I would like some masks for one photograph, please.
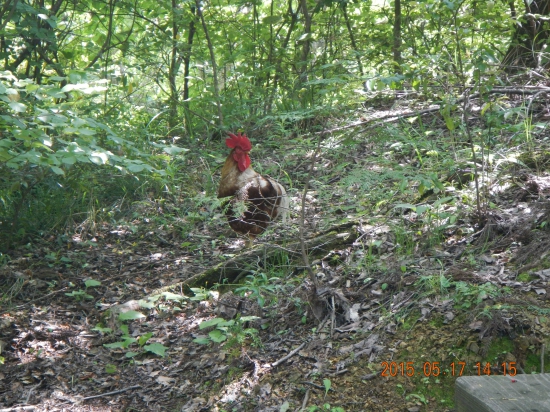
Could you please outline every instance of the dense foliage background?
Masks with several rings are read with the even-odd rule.
[[[72,232],[78,227],[86,233],[99,220],[116,217],[136,200],[175,197],[182,203],[200,193],[212,195],[213,183],[207,175],[214,173],[224,149],[221,138],[227,130],[245,129],[254,140],[266,142],[275,150],[296,130],[307,150],[310,133],[331,124],[357,122],[366,97],[385,91],[404,91],[416,101],[443,102],[441,113],[452,135],[457,124],[451,116],[458,95],[489,92],[494,86],[508,85],[509,75],[521,67],[544,68],[548,59],[545,53],[547,21],[539,17],[548,12],[548,1],[480,1],[472,0],[377,1],[289,0],[220,2],[212,1],[153,1],[7,0],[0,8],[0,203],[0,243],[4,251],[15,243],[56,230]]]
[[[550,253],[549,38],[550,0],[160,0],[3,0],[0,4],[0,409],[81,410],[219,411],[454,411],[455,365],[466,375],[521,373],[514,386],[538,372],[550,373]],[[228,152],[224,140],[228,132],[244,131],[251,139],[253,168],[285,186],[290,202],[290,220],[274,224],[247,249],[228,227],[217,192],[221,167]]]

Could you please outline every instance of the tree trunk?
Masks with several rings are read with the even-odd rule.
[[[189,24],[187,41],[186,48],[183,58],[184,69],[183,102],[184,113],[185,123],[185,127],[188,135],[192,135],[192,131],[190,126],[189,115],[189,83],[190,67],[192,47],[195,33],[196,31],[195,22],[196,10],[196,6],[192,5],[191,8],[191,20]]]
[[[217,66],[215,56],[214,49],[204,17],[199,0],[196,0],[196,9],[202,25],[204,33],[211,59],[212,69],[213,82],[214,96],[216,101],[218,114],[218,126],[223,130],[223,115],[220,96],[219,91],[219,87],[217,73]]]
[[[302,52],[300,74],[300,87],[303,87],[303,84],[307,82],[307,64],[310,51],[311,41],[310,35],[311,33],[312,19],[307,6],[307,0],[300,0],[300,5],[301,9],[304,19],[304,30]]]
[[[172,42],[169,71],[168,77],[170,93],[169,98],[169,115],[168,124],[169,128],[168,132],[169,136],[175,136],[175,130],[179,121],[178,111],[179,101],[179,96],[176,82],[178,73],[182,62],[182,57],[179,52],[179,15],[178,10],[179,6],[177,0],[172,0],[171,4],[172,12]]]
[[[393,53],[396,72],[401,73],[401,67],[402,61],[401,48],[402,44],[401,35],[401,23],[402,19],[401,6],[401,0],[394,0],[394,15],[393,38]]]
[[[544,49],[547,47],[550,31],[549,23],[550,19],[547,17],[550,13],[550,0],[524,0],[525,8],[525,14],[516,20],[516,28],[509,48],[502,62],[502,66],[508,71],[514,71],[524,68],[535,68],[546,67],[550,64],[549,60],[541,61]],[[516,13],[513,7],[513,2],[510,2],[512,15]]]
[[[351,24],[347,10],[347,4],[349,3],[343,2],[341,8],[345,22],[348,32],[350,39],[351,44],[354,51],[360,75],[363,76],[364,72],[361,60],[360,52],[359,51],[351,25]],[[400,0],[396,0],[397,2]]]

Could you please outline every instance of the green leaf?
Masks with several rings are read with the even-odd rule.
[[[202,338],[197,338],[193,340],[193,342],[203,345],[211,343],[211,340],[205,337],[200,337]]]
[[[127,311],[129,312],[121,313],[118,318],[118,319],[122,321],[131,320],[135,320],[140,319],[145,317],[146,316],[137,311]]]
[[[182,301],[184,298],[184,296],[183,296],[169,292],[163,292],[162,294],[165,298],[166,300],[171,301]]]
[[[448,197],[444,197],[446,198],[439,199],[435,202],[433,204],[434,209],[442,204],[446,203],[453,200],[455,198],[451,196]]]
[[[421,205],[416,208],[416,213],[419,215],[423,214],[423,213],[431,208],[431,206],[427,205]]]
[[[304,33],[303,35],[299,37],[297,41],[298,43],[307,41],[308,40],[312,40],[313,36],[312,37],[312,33]]]
[[[9,105],[12,109],[13,110],[17,112],[24,112],[26,111],[26,107],[24,104],[17,102],[10,102]]]
[[[109,344],[104,344],[103,346],[110,349],[126,349],[131,344],[136,342],[136,339],[128,337],[124,337],[122,341],[116,342]]]
[[[168,348],[159,343],[155,343],[148,345],[144,346],[144,349],[149,352],[153,353],[159,356],[164,357],[165,353]]]
[[[63,175],[65,174],[63,170],[61,168],[52,165],[50,168],[55,174],[59,175]]]
[[[148,309],[152,309],[155,307],[155,303],[151,301],[140,300],[139,302],[139,306]]]
[[[112,331],[112,329],[107,327],[103,327],[99,325],[91,329],[94,331],[97,331],[104,334],[111,333]]]
[[[117,370],[116,365],[111,364],[107,364],[105,367],[105,369],[106,373],[111,374],[113,374],[117,372]]]
[[[108,157],[105,153],[99,152],[93,152],[89,157],[92,162],[98,165],[102,165],[107,163],[108,161]]]
[[[289,402],[287,401],[286,401],[280,406],[279,411],[280,412],[287,412],[289,410],[290,406]]]
[[[167,146],[163,148],[163,151],[168,154],[171,155],[175,155],[180,153],[189,151],[189,149],[179,147],[175,146],[171,145],[173,146]]]
[[[132,165],[128,166],[128,170],[135,173],[143,171],[145,168],[145,166],[141,164],[130,164]]]
[[[154,335],[150,332],[147,333],[143,335],[138,338],[138,345],[141,346],[142,346]]]
[[[244,316],[240,318],[240,321],[245,322],[256,320],[261,318],[257,316]]]
[[[405,203],[401,203],[403,204],[398,204],[394,206],[394,209],[397,208],[412,209],[410,210],[416,211],[416,206],[415,206],[411,204]]]
[[[262,20],[265,25],[272,25],[277,23],[282,20],[282,17],[280,16],[266,16]]]
[[[86,288],[87,287],[93,287],[100,286],[101,284],[101,282],[93,279],[89,279],[85,281]]]
[[[226,334],[219,330],[220,329],[216,329],[210,332],[209,331],[209,336],[212,341],[218,343],[225,341],[227,338]]]
[[[199,325],[199,329],[201,330],[210,327],[218,325],[220,323],[224,322],[226,321],[222,318],[215,318],[205,321],[204,321]]]
[[[72,165],[76,163],[77,159],[74,155],[62,155],[64,156],[60,159],[63,164]]]
[[[63,99],[67,97],[65,93],[62,92],[60,88],[54,87],[56,88],[53,88],[45,90],[46,94],[50,96],[55,98],[59,98]]]
[[[444,119],[445,119],[445,123],[449,131],[453,131],[456,127],[454,122],[452,118],[449,116],[445,116]]]
[[[323,384],[325,388],[325,397],[326,395],[327,394],[331,387],[331,383],[330,379],[323,379]]]

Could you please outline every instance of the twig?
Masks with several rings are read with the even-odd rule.
[[[326,388],[324,386],[316,384],[316,383],[309,381],[302,381],[303,384],[309,385],[317,389],[323,390],[323,392]],[[336,391],[335,389],[331,388],[329,388],[329,391]]]
[[[541,374],[545,374],[544,365],[545,348],[545,344],[542,344],[541,351]]]
[[[304,187],[302,196],[301,213],[300,222],[299,226],[300,244],[304,265],[313,284],[315,289],[314,294],[316,294],[318,285],[317,283],[317,279],[311,267],[308,256],[306,250],[305,239],[304,235],[305,229],[305,218],[306,198],[309,187],[310,180],[312,176],[316,160],[318,155],[320,151],[321,143],[321,137],[319,137],[317,147],[312,157],[311,163],[309,171]]]
[[[140,388],[142,387],[140,385],[136,385],[134,386],[133,386],[122,389],[115,391],[105,393],[97,395],[86,397],[82,399],[83,401],[92,399],[97,398],[114,395],[117,394],[130,390]]]
[[[272,367],[275,367],[284,362],[288,359],[293,356],[300,350],[305,346],[306,342],[304,342],[284,357],[277,361],[271,364]]]
[[[380,125],[384,123],[383,120],[390,121],[423,115],[440,110],[441,106],[437,104],[436,106],[417,111],[410,111],[404,112],[398,115],[394,112],[383,116],[331,129],[315,133],[316,134],[324,134],[336,132],[370,124],[375,121],[379,121],[372,126]],[[538,86],[540,87],[531,87],[518,89],[514,88],[497,88],[484,92],[485,95],[492,94],[506,94],[529,95],[534,95],[545,92],[546,93],[550,93],[550,88],[548,87]],[[480,97],[480,93],[474,93],[468,96],[462,96],[458,97],[455,103],[459,103],[466,99],[474,99]]]
[[[37,408],[35,407],[37,406],[31,405],[27,406],[16,406],[9,408],[0,409],[0,412],[16,412],[29,411],[33,411]]]
[[[305,410],[305,406],[306,407],[309,400],[310,393],[310,389],[309,388],[306,392],[306,393],[303,400],[301,409],[302,411]]]
[[[332,377],[340,375],[348,372],[348,369],[346,368],[339,370],[335,372],[329,373],[327,373],[327,376],[331,376]]]
[[[332,339],[335,326],[335,300],[333,295],[331,298],[332,308],[331,315],[331,319],[330,336]]]
[[[59,290],[52,292],[48,294],[29,301],[23,304],[16,307],[17,309],[21,309],[27,306],[32,303],[39,301],[48,297],[68,290],[70,288],[66,287]],[[2,311],[0,314],[6,313]]]
[[[31,396],[34,390],[39,387],[42,383],[44,381],[40,381],[38,384],[34,385],[30,388],[24,403],[27,404],[28,404]]]

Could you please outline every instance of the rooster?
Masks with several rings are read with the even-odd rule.
[[[285,223],[289,205],[289,200],[283,186],[271,178],[260,175],[252,169],[249,154],[252,147],[251,143],[247,136],[239,132],[237,135],[229,133],[230,137],[226,139],[226,145],[232,150],[226,160],[221,172],[221,179],[218,191],[218,198],[232,197],[225,212],[230,226],[235,232],[248,236],[247,246],[251,247],[255,238],[263,232],[274,219],[281,215]]]

